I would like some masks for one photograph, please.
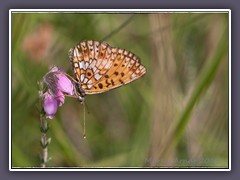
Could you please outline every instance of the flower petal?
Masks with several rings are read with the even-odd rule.
[[[63,92],[64,93],[71,95],[73,95],[74,94],[73,85],[71,81],[66,75],[62,74],[58,74],[56,75],[58,79],[57,85],[59,90]]]
[[[53,97],[48,91],[44,93],[43,98],[43,106],[44,110],[46,113],[46,117],[50,119],[54,119],[53,118],[57,111],[58,106],[58,102],[56,98],[54,97]]]
[[[49,72],[56,72],[60,70],[57,66],[53,66],[51,67]]]
[[[58,106],[62,106],[64,104],[65,98],[64,94],[60,91],[58,91],[56,97],[58,104]]]

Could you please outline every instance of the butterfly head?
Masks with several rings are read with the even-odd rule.
[[[85,97],[83,97],[79,95],[78,98],[81,104],[84,102]]]

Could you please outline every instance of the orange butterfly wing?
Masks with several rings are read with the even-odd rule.
[[[69,55],[72,65],[73,70],[76,78],[81,84],[82,89],[84,90],[86,94],[95,94],[105,92],[119,87],[129,83],[143,76],[146,72],[146,68],[140,63],[140,58],[131,52],[124,49],[110,47],[106,42],[102,42],[89,40],[90,41],[81,41],[77,46],[69,50]]]

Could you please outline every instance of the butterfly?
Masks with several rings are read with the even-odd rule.
[[[76,82],[76,94],[82,103],[86,94],[96,94],[101,93],[120,87],[129,83],[137,79],[146,74],[146,69],[141,63],[140,58],[133,53],[127,50],[110,46],[107,42],[103,42],[91,40],[80,41],[74,48],[69,49],[69,57],[72,68]]]

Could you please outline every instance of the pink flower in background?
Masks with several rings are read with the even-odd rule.
[[[68,78],[63,70],[55,66],[50,69],[50,70],[43,78],[44,83],[46,83],[48,90],[44,93],[42,98],[44,111],[46,112],[46,117],[50,119],[52,119],[56,113],[57,112],[57,108],[63,105],[65,100],[65,94],[70,95],[74,95],[74,86],[69,78]]]
[[[34,62],[38,62],[44,58],[47,55],[51,45],[52,45],[53,41],[54,30],[52,24],[48,22],[44,22],[44,23],[39,24],[33,31],[27,34],[26,35],[24,38],[22,43],[21,46],[22,51]]]

